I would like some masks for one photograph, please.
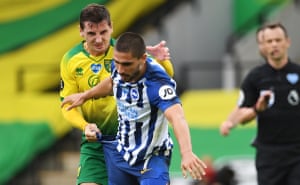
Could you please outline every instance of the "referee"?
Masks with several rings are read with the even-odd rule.
[[[252,145],[256,148],[256,165],[258,185],[300,185],[300,100],[299,96],[300,90],[300,66],[291,60],[288,55],[288,49],[290,46],[290,40],[285,27],[280,23],[263,25],[263,41],[265,52],[266,61],[263,65],[258,66],[251,70],[242,83],[240,93],[238,108],[234,110],[229,116],[227,120],[222,123],[220,130],[222,135],[229,135],[230,129],[239,124],[252,119],[257,118],[257,135]]]

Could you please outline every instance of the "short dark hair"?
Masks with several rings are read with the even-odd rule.
[[[126,52],[126,53],[130,52],[132,56],[139,59],[140,58],[145,54],[146,50],[146,48],[144,40],[141,35],[131,32],[125,32],[119,36],[116,42],[115,49],[119,52]]]
[[[84,8],[83,8],[80,14],[79,23],[80,21],[80,28],[83,29],[84,29],[84,22],[89,21],[94,23],[98,23],[104,20],[106,20],[108,24],[108,25],[112,25],[111,24],[110,14],[107,8],[103,5],[98,4],[94,3],[88,5]]]
[[[269,29],[273,29],[278,28],[282,29],[286,38],[288,37],[288,33],[287,30],[283,24],[279,22],[276,22],[272,23],[267,23],[262,26],[261,30]]]

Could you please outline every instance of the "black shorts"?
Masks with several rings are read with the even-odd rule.
[[[294,148],[290,147],[276,147],[278,146],[272,147],[268,146],[266,147],[261,147],[257,148],[256,157],[256,165],[258,185],[300,185],[300,154],[298,150]]]

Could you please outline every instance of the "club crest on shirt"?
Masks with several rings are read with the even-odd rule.
[[[134,88],[132,89],[131,90],[131,98],[134,100],[138,100],[139,98],[139,96],[138,89]]]
[[[286,77],[289,83],[294,84],[296,84],[299,80],[299,75],[295,73],[288,73]]]
[[[96,74],[98,74],[102,67],[101,64],[91,64],[91,66],[90,67],[92,72]]]
[[[112,60],[108,59],[105,59],[104,62],[104,66],[106,71],[110,73],[111,73],[111,66]]]
[[[159,91],[159,95],[162,100],[169,100],[174,98],[175,96],[176,98],[176,93],[174,89],[174,88],[169,85],[164,85],[160,87]]]

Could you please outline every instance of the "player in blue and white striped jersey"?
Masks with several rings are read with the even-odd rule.
[[[164,185],[169,184],[169,165],[173,144],[168,132],[168,122],[170,122],[174,130],[175,135],[178,141],[182,158],[181,166],[184,177],[189,173],[194,179],[203,179],[205,165],[192,151],[190,135],[188,126],[183,114],[183,110],[176,92],[176,82],[168,76],[162,67],[156,64],[152,58],[147,57],[145,50],[145,43],[140,35],[133,33],[124,33],[118,39],[114,51],[114,62],[112,66],[112,73],[111,77],[103,81],[93,88],[87,91],[69,96],[65,98],[62,104],[71,103],[68,110],[84,103],[87,99],[103,97],[113,94],[117,101],[119,120],[118,134],[116,140],[112,142],[103,141],[109,179],[109,184],[113,185],[124,184],[139,184],[144,185],[149,184]],[[85,130],[85,134],[96,138],[96,132],[102,132],[97,128]]]
[[[155,153],[164,153],[164,155],[170,155],[173,143],[168,133],[168,122],[163,113],[168,108],[173,105],[180,103],[178,96],[176,96],[175,89],[176,83],[164,71],[160,65],[152,61],[153,59],[147,57],[145,64],[147,69],[141,78],[135,82],[129,82],[125,81],[127,76],[123,78],[117,71],[113,64],[113,70],[112,74],[114,95],[117,99],[117,104],[119,117],[118,144],[117,149],[123,156],[126,161],[131,165],[137,162],[145,159]],[[136,75],[131,77],[136,78]]]

